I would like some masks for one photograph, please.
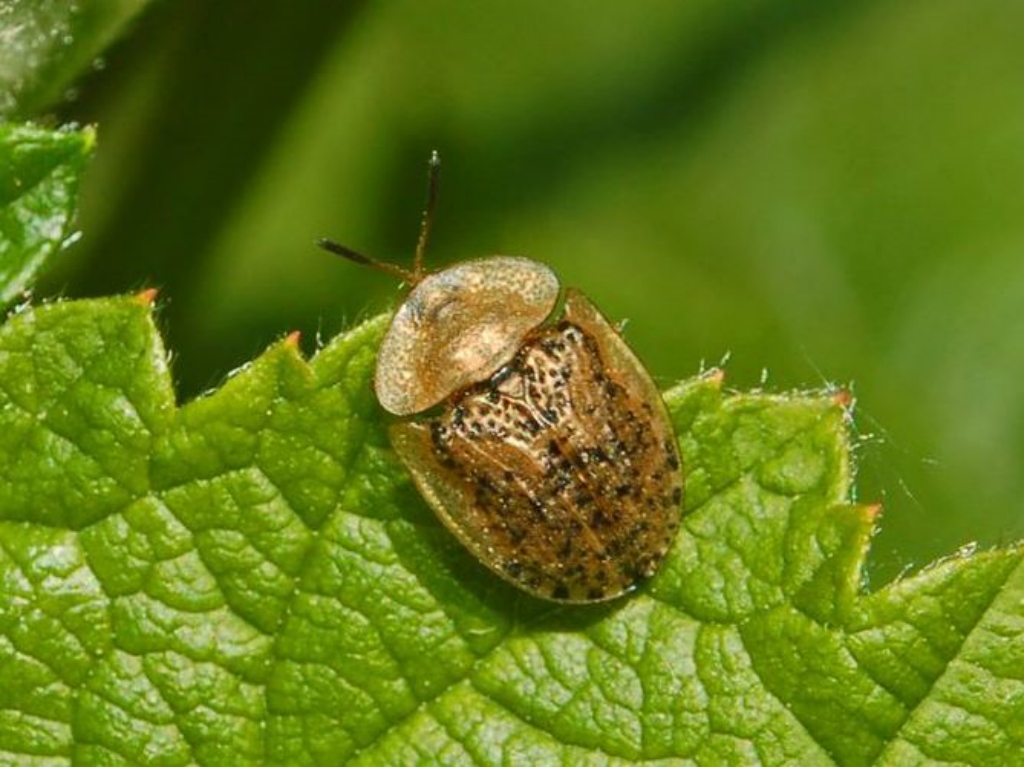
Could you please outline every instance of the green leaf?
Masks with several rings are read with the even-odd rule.
[[[79,180],[92,154],[95,141],[94,129],[50,131],[30,125],[0,124],[0,308],[7,306],[28,287],[53,255],[58,252],[70,236],[76,208]]]
[[[146,4],[144,0],[15,0],[0,5],[0,29],[2,33],[0,49],[0,118],[23,117],[31,116],[59,99],[73,78],[91,62],[115,37],[129,20]]]
[[[659,759],[709,764],[804,764],[1013,763],[1024,748],[1024,574],[1021,548],[956,556],[870,594],[862,590],[860,571],[878,509],[850,503],[850,448],[842,396],[723,394],[719,375],[694,379],[666,393],[688,468],[685,525],[662,571],[639,594],[597,607],[558,607],[536,601],[499,581],[463,551],[419,499],[390,450],[369,382],[385,318],[377,318],[336,339],[307,363],[292,339],[280,342],[209,395],[177,408],[163,348],[145,297],[54,303],[27,310],[0,328],[0,670],[0,760],[21,764],[301,764],[630,762]]]

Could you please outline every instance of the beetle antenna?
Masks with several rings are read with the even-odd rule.
[[[438,196],[439,178],[441,164],[438,152],[433,149],[428,164],[428,178],[427,199],[422,218],[420,232],[415,252],[413,271],[416,281],[421,280],[424,273],[424,258],[435,214]]]
[[[325,238],[321,238],[315,243],[321,248],[333,254],[340,256],[356,263],[370,267],[389,274],[409,284],[414,284],[420,280],[419,272],[411,272],[394,264],[379,261],[364,255],[335,241]]]
[[[427,199],[422,218],[420,231],[415,252],[413,270],[409,271],[395,264],[379,261],[328,238],[319,238],[316,243],[320,248],[354,262],[389,274],[410,285],[414,285],[421,281],[424,275],[424,258],[431,231],[437,205],[440,165],[439,153],[435,149],[431,154],[428,164],[428,180]]]

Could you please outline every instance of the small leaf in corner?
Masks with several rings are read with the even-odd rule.
[[[8,306],[24,291],[30,288],[39,273],[72,236],[80,178],[93,152],[96,134],[93,128],[49,130],[27,124],[21,125],[0,123],[0,308]]]

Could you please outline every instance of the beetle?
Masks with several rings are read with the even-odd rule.
[[[442,522],[479,561],[505,580],[539,598],[566,603],[601,602],[623,595],[654,574],[667,553],[680,524],[683,478],[680,452],[667,409],[652,379],[617,331],[579,290],[563,288],[549,266],[517,256],[494,256],[466,261],[430,274],[424,270],[424,255],[435,213],[440,163],[436,152],[431,156],[427,202],[411,270],[375,260],[326,238],[317,243],[330,252],[396,276],[410,287],[381,342],[373,381],[377,400],[393,418],[388,428],[392,446],[425,500]]]

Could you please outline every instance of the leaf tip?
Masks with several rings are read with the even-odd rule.
[[[149,288],[135,294],[134,299],[136,302],[146,307],[151,307],[154,303],[159,294],[159,290],[156,288]]]
[[[706,380],[719,387],[725,380],[725,368],[717,367],[710,370],[705,374]]]
[[[83,142],[82,146],[85,153],[89,154],[95,150],[97,138],[97,128],[95,124],[90,124],[83,127],[81,131]]]
[[[845,388],[841,388],[832,392],[831,401],[845,410],[851,410],[855,402],[855,398],[850,390]]]
[[[297,330],[291,332],[286,335],[283,342],[287,345],[296,349],[299,347],[301,339],[301,332]]]
[[[868,520],[872,522],[875,522],[882,512],[883,508],[881,503],[875,503],[864,506],[864,513]]]

